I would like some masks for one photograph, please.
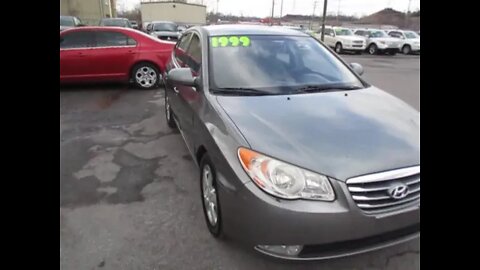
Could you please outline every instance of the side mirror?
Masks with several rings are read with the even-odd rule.
[[[356,73],[360,76],[364,73],[364,69],[363,66],[357,63],[351,63],[350,66],[355,72]]]
[[[176,83],[187,86],[196,86],[197,84],[196,78],[193,77],[190,68],[177,68],[169,71],[166,79],[171,82]]]

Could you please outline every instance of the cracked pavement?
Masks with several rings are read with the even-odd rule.
[[[60,269],[297,269],[420,269],[420,241],[416,240],[397,246],[352,257],[316,262],[286,262],[265,257],[244,246],[228,240],[216,240],[210,236],[203,217],[198,180],[198,170],[189,155],[180,135],[167,127],[164,116],[163,89],[140,91],[125,85],[64,86],[60,93]],[[387,90],[419,109],[419,57],[389,56],[346,56],[347,62],[358,62],[365,66],[365,78],[371,83]]]

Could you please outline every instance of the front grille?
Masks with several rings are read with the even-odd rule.
[[[367,213],[373,213],[396,210],[408,206],[418,203],[420,199],[420,167],[418,166],[380,173],[347,179],[347,187],[358,207]],[[394,188],[403,185],[407,187],[407,191],[403,191],[403,196],[399,196],[402,198],[395,198],[391,193]]]
[[[353,42],[353,43],[360,44],[361,44],[364,42],[360,40],[356,40],[354,41]]]

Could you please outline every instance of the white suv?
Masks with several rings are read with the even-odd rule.
[[[388,31],[388,34],[393,37],[400,38],[402,41],[401,49],[402,53],[406,54],[415,53],[419,53],[420,51],[420,37],[417,33],[413,31],[397,30],[390,30],[392,31]]]
[[[339,27],[325,27],[324,40],[324,44],[335,49],[335,52],[339,53],[339,54],[345,51],[351,51],[357,54],[361,54],[365,50],[366,46],[366,39],[362,37],[356,36],[353,33],[350,29]],[[316,38],[320,40],[321,36],[321,28],[315,35]]]
[[[387,34],[384,30],[376,29],[357,29],[354,33],[359,36],[363,36],[363,37],[367,38],[367,52],[372,55],[376,54],[380,52],[384,52],[388,54],[395,55],[399,50],[402,43],[402,39],[392,37]]]

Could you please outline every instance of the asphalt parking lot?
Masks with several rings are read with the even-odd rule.
[[[60,97],[60,269],[298,269],[420,269],[420,241],[416,240],[399,246],[352,257],[333,260],[306,263],[284,262],[264,257],[243,246],[228,240],[221,241],[213,239],[209,234],[203,217],[198,180],[198,170],[189,155],[180,135],[167,127],[164,115],[163,89],[140,91],[126,85],[98,85],[61,87]],[[381,88],[402,99],[419,110],[420,56],[394,56],[342,55],[349,62],[358,62],[365,67],[364,78],[370,83]]]

